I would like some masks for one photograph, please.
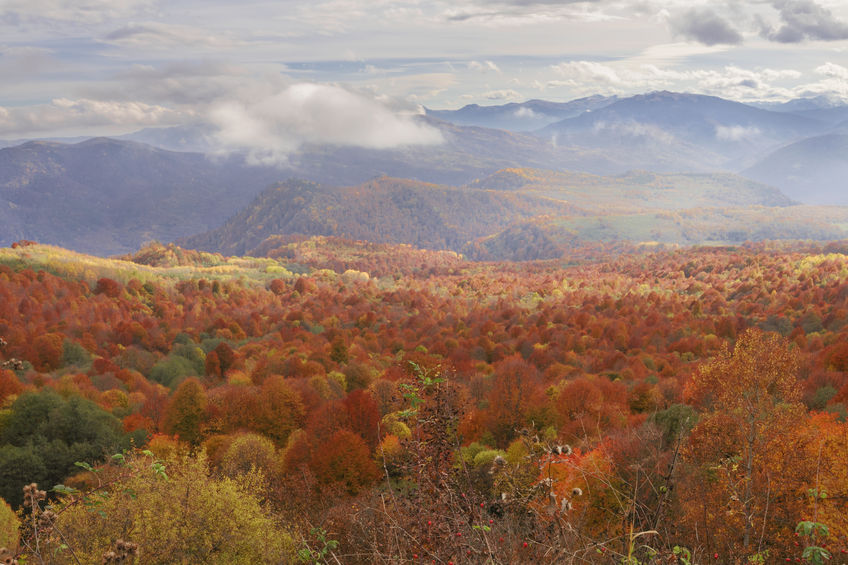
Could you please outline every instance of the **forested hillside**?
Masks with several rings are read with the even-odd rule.
[[[427,249],[461,251],[470,259],[522,261],[568,257],[587,245],[615,243],[630,245],[729,243],[775,239],[835,240],[844,237],[848,208],[800,206],[776,189],[732,174],[659,174],[641,170],[615,176],[509,167],[458,188],[384,176],[356,186],[328,186],[294,179],[268,188],[219,228],[177,241],[182,246],[218,253],[264,255],[277,243],[312,236],[330,236],[382,244],[403,243]]]
[[[121,260],[105,260],[26,242],[0,252],[0,497],[24,511],[20,540],[0,504],[0,540],[31,563],[48,554],[53,563],[94,562],[110,551],[147,563],[203,562],[482,563],[674,561],[675,556],[700,563],[796,561],[812,551],[842,559],[848,549],[848,483],[844,463],[848,456],[848,244],[768,244],[649,252],[619,247],[610,259],[505,263],[469,263],[454,254],[326,238],[265,242],[272,258],[228,257],[155,244]]]

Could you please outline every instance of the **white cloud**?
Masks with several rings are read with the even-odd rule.
[[[746,127],[737,125],[735,126],[716,126],[716,135],[717,139],[729,141],[738,141],[755,138],[761,136],[761,131],[756,127]]]
[[[514,90],[510,89],[502,89],[498,90],[494,90],[485,92],[480,96],[488,100],[513,100],[522,98],[521,94]]]
[[[220,101],[210,108],[208,119],[218,130],[215,137],[224,149],[246,151],[250,162],[257,164],[285,164],[289,154],[305,143],[348,145],[379,149],[385,149],[406,145],[442,143],[443,139],[439,131],[414,119],[411,115],[401,115],[372,99],[336,86],[299,82],[269,96]]]
[[[187,117],[184,113],[161,106],[148,104],[141,102],[125,102],[59,98],[48,104],[23,107],[0,108],[0,136],[23,136],[34,135],[40,132],[47,132],[53,135],[81,128],[97,128],[134,127],[169,125],[178,124]]]
[[[655,125],[640,122],[633,120],[628,121],[610,123],[602,121],[597,122],[593,125],[593,129],[596,133],[608,131],[622,137],[644,138],[648,138],[655,142],[666,144],[673,144],[677,142],[676,137],[670,133]]]
[[[495,63],[489,60],[481,62],[472,60],[467,64],[467,68],[472,71],[484,72],[489,71],[493,71],[501,74],[501,71]]]
[[[816,73],[830,77],[839,79],[848,80],[848,68],[840,65],[828,62],[814,69]]]
[[[523,106],[516,110],[514,114],[516,118],[521,118],[532,119],[538,117],[538,114],[529,107]]]
[[[629,61],[610,64],[586,61],[573,61],[556,65],[552,68],[563,79],[549,81],[545,86],[549,88],[566,87],[578,95],[588,95],[598,93],[623,95],[662,89],[710,94],[736,100],[788,99],[794,96],[793,88],[779,83],[800,79],[803,75],[794,69],[746,69],[731,65],[720,69],[681,69],[674,67],[662,67],[652,64],[633,64]]]

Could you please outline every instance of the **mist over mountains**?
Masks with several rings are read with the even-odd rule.
[[[225,252],[247,252],[274,234],[332,235],[455,250],[482,249],[474,240],[491,237],[490,248],[508,249],[517,243],[497,243],[510,233],[526,238],[529,228],[555,241],[549,248],[561,252],[566,239],[605,238],[690,243],[715,239],[726,241],[763,237],[831,238],[843,235],[833,211],[817,230],[810,228],[818,211],[809,207],[783,231],[732,228],[747,222],[770,222],[768,213],[727,213],[722,221],[715,210],[774,208],[800,204],[847,205],[848,195],[844,181],[848,168],[848,106],[829,99],[799,99],[779,105],[748,105],[716,97],[663,91],[625,98],[594,96],[563,103],[538,100],[494,106],[471,105],[457,110],[429,110],[417,119],[440,133],[443,144],[378,149],[335,145],[306,144],[289,155],[286,163],[250,166],[239,153],[221,154],[208,127],[150,128],[116,138],[8,143],[0,152],[0,245],[26,238],[102,255],[126,253],[151,240],[172,241]],[[695,221],[686,229],[668,230],[666,219],[647,216],[637,221],[634,214],[663,209],[689,210],[718,226],[709,237],[694,237]],[[602,231],[549,218],[626,217],[631,219]],[[634,225],[657,223],[658,229],[629,229]],[[292,178],[303,179],[294,183],[276,184]]]

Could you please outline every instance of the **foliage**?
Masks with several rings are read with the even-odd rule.
[[[113,452],[124,443],[120,422],[113,416],[89,400],[76,396],[65,398],[50,389],[44,389],[36,392],[26,392],[20,395],[12,405],[0,429],[0,496],[14,506],[18,506],[22,502],[21,489],[23,485],[33,481],[51,485],[58,483],[74,470],[76,461],[97,461],[109,452]]]
[[[202,440],[202,427],[205,416],[206,402],[206,394],[204,389],[197,379],[189,378],[181,383],[175,392],[166,412],[164,427],[165,431],[175,435],[182,441],[194,446]]]
[[[441,253],[337,240],[293,238],[275,259],[195,256],[172,247],[162,251],[179,265],[160,267],[85,257],[38,245],[0,252],[0,478],[14,507],[23,483],[64,484],[83,489],[109,483],[119,466],[82,474],[75,461],[95,461],[132,439],[163,459],[208,454],[209,480],[247,480],[303,548],[321,549],[310,529],[322,529],[341,563],[397,562],[423,556],[453,562],[652,561],[690,556],[693,563],[802,559],[804,547],[823,547],[793,534],[797,522],[828,524],[827,551],[840,556],[848,536],[845,422],[839,417],[848,401],[848,325],[848,260],[838,246],[766,244],[674,251],[609,245],[578,249],[565,261],[476,264]],[[159,462],[159,476],[171,476],[170,464]]]
[[[18,544],[20,522],[17,516],[10,506],[4,500],[0,499],[0,548],[16,548]]]
[[[253,473],[232,478],[217,478],[210,475],[204,458],[175,457],[162,462],[142,453],[134,453],[123,459],[125,467],[108,470],[117,476],[96,500],[96,506],[74,503],[76,495],[71,494],[62,499],[59,510],[64,538],[81,562],[94,563],[113,545],[115,539],[130,539],[139,546],[139,564],[188,563],[285,563],[293,557],[294,545],[290,534],[280,528],[261,505],[260,477]],[[70,562],[70,556],[57,562]]]

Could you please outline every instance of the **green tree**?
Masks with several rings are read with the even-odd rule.
[[[78,461],[96,461],[124,446],[128,440],[122,433],[120,420],[89,400],[76,396],[65,398],[50,389],[44,389],[37,392],[27,392],[20,395],[12,405],[0,432],[0,496],[14,505],[19,505],[22,499],[21,489],[24,484],[35,481],[51,487],[76,470],[74,463]]]

